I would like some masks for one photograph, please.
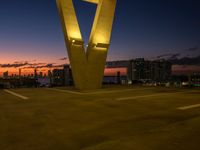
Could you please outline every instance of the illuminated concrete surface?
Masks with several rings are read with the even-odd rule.
[[[200,150],[199,138],[200,132],[200,107],[183,110],[178,110],[179,107],[190,106],[200,103],[200,98],[199,89],[181,89],[159,88],[137,87],[122,87],[103,88],[102,90],[98,90],[87,92],[81,92],[65,88],[60,88],[56,90],[42,89],[15,89],[11,91],[30,98],[25,100],[0,90],[0,149],[5,150],[81,150],[147,150]],[[116,100],[120,98],[125,98],[122,101]],[[147,95],[155,95],[149,97]],[[72,93],[67,92],[72,90]],[[128,99],[127,97],[133,97]]]
[[[95,17],[88,44],[86,52],[85,53],[84,41],[83,41],[80,29],[74,8],[72,0],[57,0],[57,4],[62,24],[63,30],[69,58],[72,69],[72,72],[76,88],[84,90],[91,89],[97,89],[101,87],[106,60],[107,56],[107,52],[110,44],[110,40],[112,29],[116,4],[116,0],[83,0],[92,3],[97,4],[97,8]]]

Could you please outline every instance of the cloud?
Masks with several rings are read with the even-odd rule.
[[[167,54],[163,54],[156,57],[158,59],[176,59],[181,56],[181,53],[165,53]],[[200,51],[200,47],[196,46],[188,48],[187,48],[180,50],[182,51],[193,52]],[[189,54],[188,53],[187,57],[191,56]]]
[[[166,53],[168,54],[163,54],[156,57],[158,59],[164,58],[171,59],[175,59],[180,56],[182,55],[179,53]]]
[[[67,60],[69,58],[66,57],[62,57],[64,58],[60,58],[59,60]]]
[[[37,69],[50,68],[48,69],[53,68],[61,68],[65,65],[69,65],[67,64],[60,64],[52,63],[48,63],[50,64],[45,64],[36,66],[32,65],[33,66],[29,65],[31,66],[26,66],[21,69],[35,69],[36,68]]]
[[[52,66],[56,68],[63,67],[65,65],[70,65],[66,63],[67,64],[62,64]]]
[[[28,63],[16,63],[12,64],[0,64],[0,67],[3,68],[14,68],[12,67],[16,68],[21,67],[28,65]]]
[[[17,68],[28,69],[32,69],[36,68],[40,69],[45,68],[50,68],[63,67],[64,64],[60,64],[58,65],[55,63],[30,63],[26,61],[17,61],[12,64],[0,64],[0,67],[3,68]]]
[[[200,54],[199,56],[193,57],[185,57],[178,59],[173,59],[169,60],[172,64],[181,65],[200,65]]]
[[[177,54],[172,54],[170,58],[168,59],[176,59],[180,56],[182,55],[179,53],[175,53]]]
[[[14,64],[22,64],[27,63],[36,62],[36,60],[32,60],[30,61],[15,61]]]
[[[199,67],[200,63],[200,55],[191,57],[190,55],[186,55],[185,57],[181,57],[182,54],[180,53],[165,53],[167,54],[163,54],[156,57],[158,59],[165,59],[172,63],[174,65],[198,65]],[[191,51],[195,51],[200,49],[197,47],[193,47],[191,48],[186,49],[184,50]]]
[[[159,58],[167,57],[173,55],[170,53],[166,54],[163,54],[156,57],[156,58],[161,59]]]
[[[197,45],[196,47],[193,47],[185,49],[185,51],[189,51],[192,52],[200,50],[200,49]]]
[[[55,63],[51,63],[47,64],[43,64],[34,66],[34,68],[52,68]]]

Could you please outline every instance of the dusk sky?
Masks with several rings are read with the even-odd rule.
[[[185,68],[187,70],[193,69],[200,72],[200,0],[118,0],[111,42],[111,46],[108,55],[108,60],[119,60],[136,58],[157,59],[163,58],[173,60],[175,69],[180,70]],[[66,59],[67,55],[61,26],[55,0],[5,0],[0,2],[0,75],[4,71],[17,66],[19,67],[43,65],[47,68],[50,66],[55,66],[67,63]],[[92,25],[96,9],[94,4],[84,2],[80,0],[74,0],[75,7],[77,14],[81,30],[85,43],[87,43]],[[187,60],[182,63],[184,59]]]

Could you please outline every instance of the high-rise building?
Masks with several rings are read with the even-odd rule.
[[[19,79],[21,76],[21,68],[19,68]]]
[[[7,71],[3,73],[3,78],[6,79],[9,77],[8,72],[9,71]]]
[[[194,73],[190,76],[191,80],[190,78],[191,81],[190,81],[193,86],[197,86],[200,87],[200,73]]]
[[[165,81],[169,79],[171,75],[171,66],[172,66],[170,62],[163,60],[156,60],[158,61],[153,61],[152,64],[152,79],[156,81]]]
[[[169,79],[171,74],[171,63],[167,61],[163,60],[161,60],[151,61],[145,60],[142,58],[139,59],[131,60],[129,70],[129,79],[134,80],[146,80],[161,81],[165,81]]]
[[[126,60],[121,60],[123,61],[112,61],[106,62],[106,66],[105,66],[103,82],[105,84],[113,84],[126,83],[127,79],[128,68],[130,61]]]
[[[68,86],[69,85],[73,85],[73,80],[72,73],[70,65],[64,65],[64,69],[63,67],[64,71],[64,85]]]
[[[63,69],[54,69],[52,72],[52,81],[53,85],[60,86],[65,86],[63,85],[68,86],[73,84],[72,72],[71,69],[69,65],[65,65],[64,64]],[[49,71],[49,75],[50,77],[50,73]]]
[[[146,76],[146,72],[148,71],[146,67],[148,66],[148,63],[142,58],[137,58],[139,59],[131,60],[130,59],[130,63],[129,66],[130,64],[128,71],[129,69],[128,73],[129,71],[128,78],[131,80],[139,80],[147,78]]]
[[[48,70],[48,77],[51,78],[52,78],[52,74],[51,70]]]
[[[62,69],[54,69],[52,72],[52,81],[53,85],[58,86],[63,86],[64,84],[64,70]]]
[[[106,67],[109,68],[127,68],[127,80],[130,81],[138,80],[145,81],[166,81],[170,78],[171,72],[171,63],[167,61],[163,60],[150,61],[143,58],[137,58],[139,59],[135,59],[127,61],[119,61],[107,62]]]
[[[43,76],[43,72],[40,72],[39,75],[42,79]]]
[[[35,67],[34,72],[34,76],[36,79],[38,75],[37,74],[37,69]]]

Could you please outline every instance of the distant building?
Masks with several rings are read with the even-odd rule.
[[[49,87],[51,85],[50,78],[46,77],[40,77],[37,79],[37,83],[38,82],[40,87]]]
[[[53,85],[58,86],[63,86],[64,84],[64,70],[62,69],[54,69],[52,72],[52,81]]]
[[[169,61],[161,60],[151,61],[145,60],[142,58],[138,58],[140,59],[131,60],[130,62],[129,73],[128,75],[130,80],[144,80],[161,81],[165,81],[169,80],[169,79],[171,75],[171,63],[167,62]]]
[[[52,82],[53,78],[52,80],[52,74],[51,70],[48,70],[48,77],[50,80],[50,85],[52,85],[53,81]]]
[[[197,86],[200,87],[200,73],[193,73],[190,78],[191,78],[191,83],[193,86]]]
[[[21,68],[19,68],[19,79],[21,76]]]
[[[64,65],[64,69],[63,67],[64,71],[64,85],[66,86],[73,85],[73,80],[71,68],[69,65]]]
[[[51,70],[48,70],[48,77],[51,78],[52,77],[52,73]]]
[[[128,67],[130,63],[130,60],[123,60],[119,61],[110,61],[106,62],[106,68],[121,68]]]
[[[37,74],[37,69],[35,67],[34,72],[34,76],[36,79],[38,75]]]
[[[73,81],[71,69],[69,65],[65,65],[64,64],[63,69],[54,69],[52,72],[52,84],[56,86],[68,86],[73,84]],[[50,77],[50,72],[48,74]]]
[[[3,77],[4,79],[8,79],[9,75],[7,70],[6,72],[3,73]]]
[[[128,74],[128,70],[130,62],[131,61],[125,60],[121,60],[123,61],[112,61],[106,62],[106,66],[105,66],[103,82],[105,84],[117,84],[126,83],[127,81]]]
[[[148,76],[149,71],[148,67],[149,69],[150,62],[148,62],[141,58],[142,59],[130,60],[128,70],[128,79],[131,80],[138,80],[150,78],[150,76]]]
[[[170,80],[169,79],[171,75],[171,68],[172,64],[167,61],[163,60],[150,61],[143,58],[139,58],[137,59],[130,60],[126,61],[117,61],[107,62],[106,65],[106,69],[115,70],[116,70],[115,74],[113,77],[113,79],[117,77],[118,83],[120,79],[122,83],[124,79],[125,80],[128,82],[131,81],[155,81],[159,82],[164,81]],[[104,80],[106,77],[107,76],[104,76]],[[118,78],[117,75],[117,71],[118,73]],[[120,78],[119,76],[120,73]]]
[[[40,72],[39,75],[40,78],[44,77],[43,76],[43,72]]]
[[[153,62],[152,67],[153,67],[152,70],[152,79],[155,81],[165,81],[169,80],[171,75],[172,65],[170,62],[163,60],[159,60],[157,61],[153,61],[152,64]]]

